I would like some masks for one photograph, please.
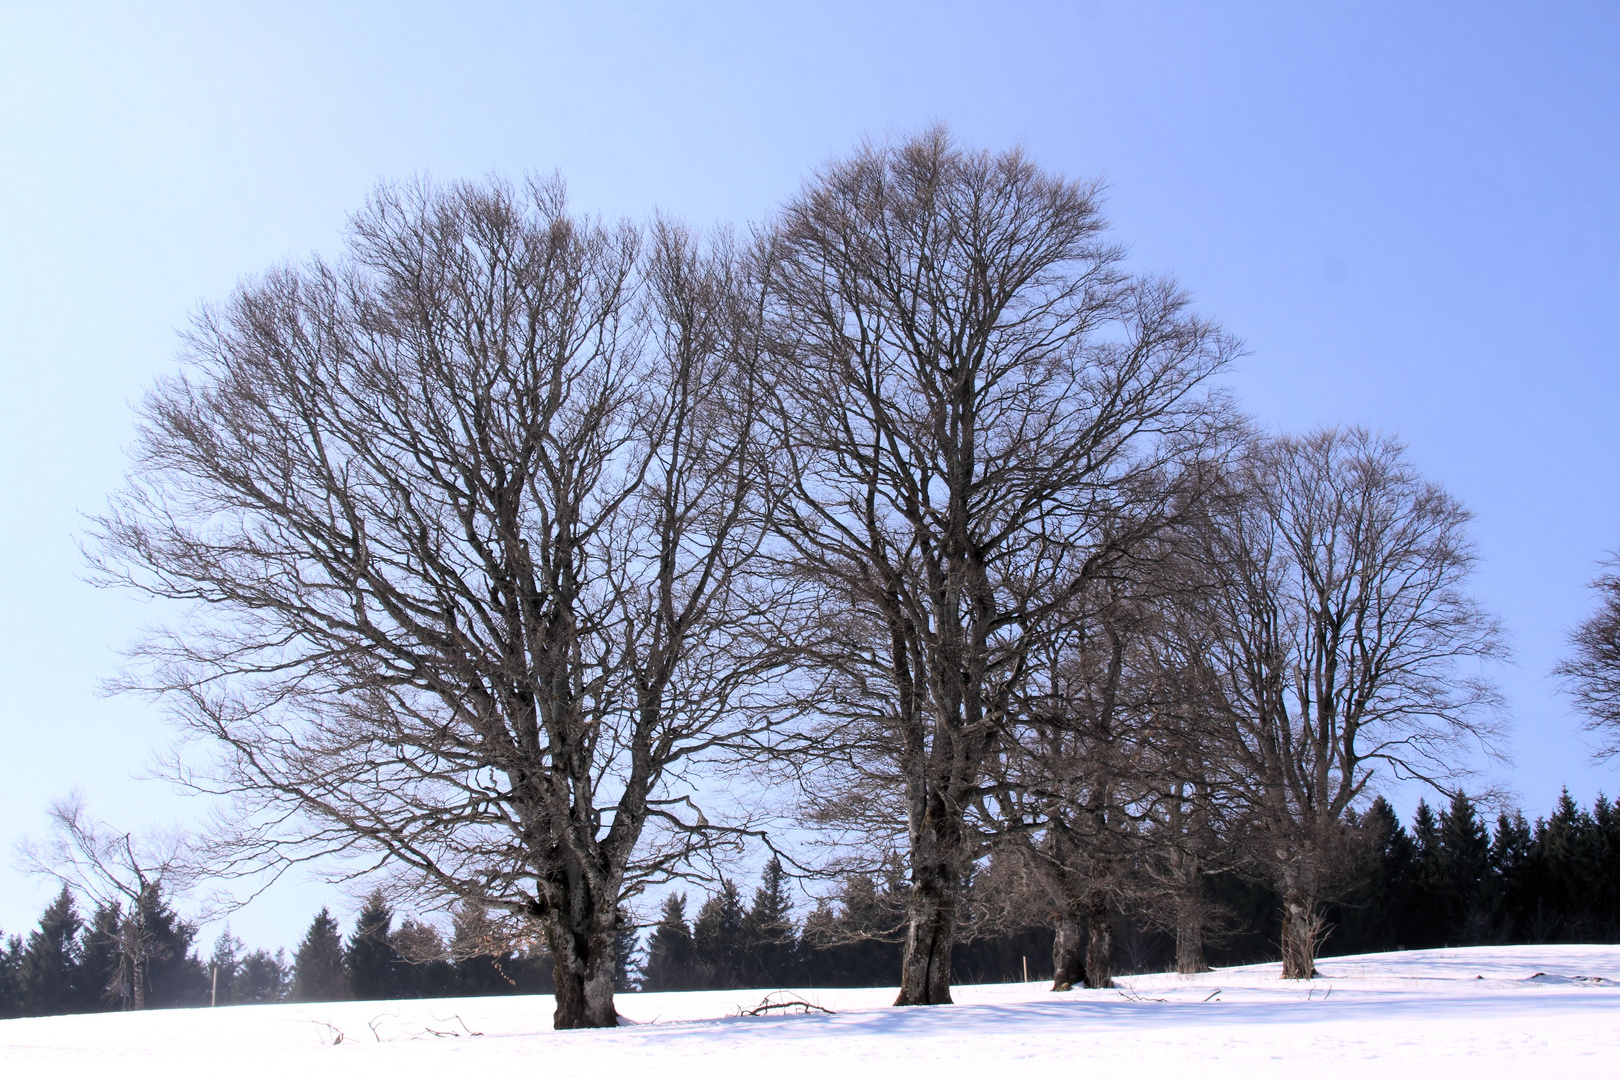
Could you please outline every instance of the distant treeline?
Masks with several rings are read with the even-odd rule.
[[[1530,823],[1520,814],[1501,814],[1492,828],[1462,795],[1438,813],[1420,801],[1409,829],[1381,798],[1350,824],[1360,885],[1332,911],[1324,955],[1463,945],[1537,943],[1620,943],[1620,810],[1600,795],[1589,812],[1564,793],[1550,815]],[[197,932],[160,898],[147,917],[146,1007],[179,1007],[259,1003],[546,993],[552,990],[551,960],[539,945],[514,948],[480,908],[457,911],[448,938],[430,924],[408,919],[397,925],[383,896],[371,895],[346,941],[327,909],[318,913],[292,958],[262,949],[247,952],[227,928],[206,961],[193,950]],[[893,985],[898,971],[904,884],[897,876],[850,874],[833,897],[795,919],[781,865],[773,860],[748,903],[734,882],[723,879],[689,917],[689,896],[670,894],[644,941],[627,920],[617,954],[620,991]],[[64,888],[25,939],[13,934],[0,951],[0,1017],[118,1010],[130,1007],[128,973],[121,970],[116,934],[130,932],[117,907],[100,907],[85,920]],[[999,982],[1051,976],[1051,928],[993,925],[970,912],[953,957],[955,982]],[[1209,958],[1220,965],[1276,960],[1278,896],[1233,871],[1212,876],[1209,891],[1222,911],[1220,932],[1207,943]],[[1174,938],[1133,914],[1129,901],[1120,905],[1113,932],[1116,969],[1142,971],[1172,967]]]

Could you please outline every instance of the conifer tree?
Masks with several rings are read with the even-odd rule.
[[[633,917],[627,908],[621,906],[618,913],[618,922],[615,949],[615,990],[619,992],[634,992],[641,988],[641,963],[642,955],[639,943],[639,936]]]
[[[791,919],[791,902],[787,893],[785,873],[779,859],[773,857],[765,868],[743,925],[742,942],[742,976],[745,986],[780,987],[798,981],[797,933]]]
[[[241,962],[242,941],[233,935],[228,923],[218,937],[211,955],[209,967],[211,1000],[216,1006],[235,1004],[234,987]]]
[[[1596,932],[1604,942],[1613,942],[1620,938],[1620,807],[1610,803],[1601,792],[1595,802],[1592,814],[1595,870],[1592,886],[1594,906],[1598,915]]]
[[[1509,814],[1504,812],[1499,815],[1489,854],[1490,872],[1497,884],[1501,900],[1503,934],[1511,941],[1522,941],[1528,928],[1535,901],[1535,867],[1532,831],[1521,813]]]
[[[1584,936],[1583,913],[1587,878],[1591,871],[1588,849],[1592,847],[1588,834],[1594,831],[1590,817],[1572,800],[1566,787],[1562,792],[1551,816],[1543,822],[1538,820],[1535,841],[1540,850],[1542,866],[1540,889],[1545,908],[1556,928],[1554,932],[1560,940],[1572,940]]]
[[[315,917],[294,958],[291,999],[300,1002],[318,1002],[346,1000],[350,995],[344,963],[344,953],[337,922],[324,906]]]
[[[88,926],[82,934],[79,965],[75,983],[76,1011],[93,1012],[126,1005],[117,992],[120,971],[123,912],[119,904],[114,901],[96,905]]]
[[[1498,902],[1489,866],[1490,836],[1466,795],[1458,791],[1441,817],[1438,836],[1440,849],[1436,873],[1437,894],[1434,898],[1443,927],[1444,944],[1477,944],[1490,938]]]
[[[501,995],[515,992],[515,982],[510,972],[514,959],[506,934],[491,918],[487,909],[479,905],[468,903],[459,906],[454,913],[450,951],[455,959],[456,985],[455,994],[463,996]]]
[[[231,984],[231,1000],[238,1004],[268,1004],[277,1003],[288,999],[291,986],[291,972],[282,949],[273,954],[258,948],[241,959]]]
[[[406,918],[391,936],[390,943],[395,953],[402,961],[398,975],[399,996],[411,998],[433,998],[449,996],[455,992],[455,971],[448,958],[447,950],[439,931],[430,924]]]
[[[1362,843],[1361,888],[1355,892],[1351,902],[1338,913],[1338,927],[1329,941],[1329,948],[1351,952],[1378,951],[1401,948],[1406,941],[1416,847],[1391,805],[1380,795],[1355,822]]]
[[[702,980],[706,987],[720,989],[737,987],[740,972],[743,925],[745,913],[737,887],[730,879],[721,877],[719,890],[708,898],[700,909],[693,927],[694,950],[698,969],[703,973]]]
[[[670,894],[664,898],[659,921],[649,934],[642,986],[646,991],[679,991],[697,988],[696,955],[692,933],[686,921],[686,895]]]
[[[353,998],[360,1000],[383,1000],[397,997],[399,989],[398,969],[399,959],[390,940],[392,913],[380,890],[373,890],[357,917],[355,928],[344,957]]]
[[[146,950],[145,976],[146,980],[145,1006],[163,1008],[195,1006],[208,1003],[209,977],[205,966],[191,949],[197,933],[196,927],[183,920],[168,904],[158,884],[149,886],[149,897],[139,908],[144,920],[141,928]]]
[[[21,1016],[23,1012],[23,1003],[21,994],[20,973],[23,945],[21,938],[15,934],[7,937],[0,933],[0,1020]]]
[[[34,1016],[53,1015],[69,1011],[74,1005],[74,980],[79,958],[79,934],[82,924],[71,892],[65,885],[42,915],[37,929],[30,933],[20,959],[19,977],[24,1013]]]

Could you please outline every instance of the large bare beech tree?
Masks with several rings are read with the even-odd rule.
[[[1191,674],[1201,665],[1225,716],[1225,736],[1213,749],[1251,820],[1258,858],[1270,869],[1285,905],[1282,939],[1283,978],[1311,978],[1322,929],[1321,902],[1330,895],[1347,813],[1380,769],[1443,787],[1466,769],[1466,754],[1489,745],[1498,695],[1476,663],[1505,654],[1498,625],[1463,589],[1475,560],[1464,530],[1470,515],[1450,494],[1417,474],[1397,442],[1359,429],[1328,429],[1302,437],[1257,441],[1207,532],[1205,618],[1181,664]]]
[[[347,258],[269,273],[197,320],[180,373],[147,395],[131,481],[99,523],[99,562],[106,580],[193,608],[143,647],[131,684],[168,697],[190,730],[221,750],[218,767],[186,778],[236,799],[229,853],[245,868],[340,852],[396,869],[413,887],[539,924],[555,962],[557,1027],[612,1026],[618,906],[718,836],[681,781],[686,768],[753,724],[750,694],[769,668],[750,622],[768,602],[744,572],[764,533],[753,450],[757,414],[746,312],[726,244],[704,249],[674,226],[611,228],[568,216],[559,184],[382,187],[352,224]]]
[[[1599,598],[1599,608],[1570,634],[1571,655],[1553,670],[1588,721],[1588,729],[1602,739],[1598,749],[1599,758],[1620,759],[1620,571],[1620,560],[1611,559],[1608,571],[1591,583]]]
[[[1104,234],[1096,187],[1044,173],[1018,152],[995,155],[961,150],[938,129],[891,147],[868,147],[826,168],[787,206],[763,245],[769,281],[768,333],[774,353],[785,573],[815,586],[818,604],[805,654],[830,675],[814,745],[847,744],[866,778],[889,776],[901,795],[909,870],[908,913],[899,1005],[950,1002],[950,961],[964,870],[981,850],[964,817],[984,786],[986,763],[1002,733],[1033,642],[1063,615],[1073,594],[1164,524],[1180,496],[1160,479],[1209,419],[1204,381],[1224,363],[1233,346],[1170,282],[1129,277]],[[1135,529],[1101,530],[1104,519],[1135,521]]]

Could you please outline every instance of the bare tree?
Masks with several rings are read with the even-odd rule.
[[[750,696],[772,664],[751,623],[771,601],[745,572],[764,532],[755,466],[756,388],[740,280],[724,237],[707,252],[678,227],[659,224],[644,254],[639,230],[569,217],[559,183],[532,182],[518,191],[501,184],[382,187],[352,223],[348,258],[269,273],[197,320],[181,374],[147,395],[131,482],[98,524],[101,579],[196,608],[143,646],[130,686],[164,695],[190,731],[220,751],[217,768],[179,772],[185,782],[234,797],[234,827],[223,850],[242,873],[335,853],[355,858],[350,873],[387,866],[410,888],[538,923],[555,963],[557,1028],[612,1026],[619,907],[729,834],[697,807],[687,771],[757,723]]]
[[[49,806],[50,830],[44,843],[24,842],[19,849],[22,865],[29,872],[54,879],[90,898],[98,907],[113,913],[115,928],[111,942],[117,962],[110,985],[104,988],[107,995],[138,1011],[145,1008],[150,963],[164,958],[151,926],[163,892],[182,892],[198,876],[189,858],[187,838],[179,832],[159,833],[140,837],[91,819],[78,792]]]
[[[1442,787],[1466,769],[1465,753],[1490,744],[1499,695],[1472,664],[1506,654],[1497,622],[1462,590],[1475,559],[1465,536],[1468,512],[1440,487],[1419,477],[1396,441],[1357,429],[1328,429],[1302,437],[1258,441],[1237,475],[1238,488],[1215,515],[1207,532],[1206,570],[1214,587],[1204,595],[1203,628],[1190,631],[1185,668],[1203,666],[1224,712],[1225,737],[1219,752],[1242,796],[1258,856],[1284,898],[1283,978],[1311,978],[1323,928],[1321,903],[1335,891],[1345,837],[1344,818],[1380,769]]]
[[[889,776],[901,798],[910,883],[899,1005],[950,1002],[950,965],[963,873],[982,848],[966,823],[1034,642],[1063,614],[1073,593],[1162,526],[1177,498],[1155,481],[1207,419],[1210,404],[1200,388],[1233,348],[1215,327],[1189,313],[1187,298],[1167,281],[1130,278],[1120,270],[1120,250],[1105,241],[1096,188],[1043,173],[1018,152],[995,155],[958,150],[940,129],[895,146],[866,148],[824,170],[786,209],[768,238],[769,330],[776,357],[784,573],[813,586],[816,604],[805,655],[833,680],[821,703],[825,722],[808,742],[848,741],[867,777]],[[1139,528],[1100,534],[1097,521],[1130,517]],[[1121,515],[1119,503],[1135,499],[1137,512]]]
[[[1570,634],[1571,656],[1556,666],[1554,672],[1587,720],[1587,729],[1603,738],[1597,753],[1598,758],[1620,758],[1620,573],[1614,572],[1620,561],[1610,559],[1610,571],[1599,576],[1591,585],[1600,597],[1600,607]]]
[[[1091,610],[1033,652],[1028,680],[1020,693],[1016,734],[1000,747],[1006,765],[992,805],[1001,829],[1029,829],[1037,836],[1026,852],[1032,874],[1045,894],[1053,927],[1054,989],[1112,986],[1113,916],[1132,891],[1133,871],[1140,859],[1143,763],[1140,759],[1148,744],[1140,725],[1151,713],[1139,680],[1143,609],[1129,600],[1123,582],[1109,580],[1075,599]]]

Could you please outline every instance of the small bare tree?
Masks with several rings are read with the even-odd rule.
[[[1470,515],[1451,495],[1417,475],[1398,442],[1357,429],[1328,429],[1302,437],[1257,441],[1235,476],[1237,488],[1216,507],[1205,536],[1205,570],[1214,587],[1201,594],[1203,624],[1186,656],[1189,671],[1201,663],[1225,717],[1220,754],[1244,803],[1258,862],[1268,868],[1285,904],[1282,938],[1283,978],[1311,978],[1323,928],[1321,904],[1338,886],[1334,876],[1343,863],[1344,819],[1380,768],[1441,787],[1464,771],[1469,750],[1490,747],[1499,695],[1471,664],[1506,654],[1497,622],[1462,590],[1475,561],[1464,531]]]
[[[130,686],[164,695],[190,731],[221,751],[218,769],[180,772],[184,782],[233,796],[236,814],[222,851],[242,873],[335,853],[394,870],[410,888],[538,923],[555,963],[557,1028],[611,1026],[619,907],[729,834],[696,807],[686,772],[758,722],[751,695],[773,664],[752,623],[772,603],[746,571],[765,531],[754,450],[758,412],[748,305],[725,238],[706,251],[680,228],[660,223],[645,251],[640,230],[569,217],[559,183],[534,182],[517,191],[502,184],[382,187],[352,224],[347,259],[270,273],[201,317],[187,344],[185,372],[147,395],[131,483],[98,525],[102,580],[197,608],[143,646]]]
[[[1097,188],[1043,173],[1018,152],[995,155],[962,151],[937,129],[892,147],[868,147],[824,170],[785,210],[764,244],[770,285],[767,325],[775,355],[783,575],[811,586],[815,607],[803,653],[832,680],[811,742],[852,744],[864,776],[891,775],[901,806],[911,885],[898,1005],[950,1002],[950,961],[964,872],[982,848],[967,822],[1034,644],[1065,615],[1071,596],[1169,518],[1177,495],[1147,481],[1195,440],[1211,409],[1203,384],[1225,362],[1233,345],[1215,326],[1190,314],[1187,298],[1168,281],[1131,278],[1120,270],[1120,250],[1104,240]],[[1099,531],[1103,517],[1136,521],[1137,531]]]
[[[1599,576],[1591,586],[1600,598],[1600,607],[1570,634],[1571,655],[1555,667],[1554,672],[1587,720],[1587,729],[1603,738],[1596,756],[1608,759],[1620,758],[1620,571],[1620,560],[1610,559],[1610,571]]]
[[[163,959],[151,927],[163,890],[175,895],[194,882],[198,874],[190,861],[186,836],[176,831],[139,837],[91,819],[78,792],[49,806],[50,832],[43,843],[26,841],[18,848],[24,870],[54,879],[90,898],[99,907],[113,913],[116,927],[111,942],[117,962],[110,984],[103,989],[108,997],[138,1011],[145,1008],[150,963]]]

